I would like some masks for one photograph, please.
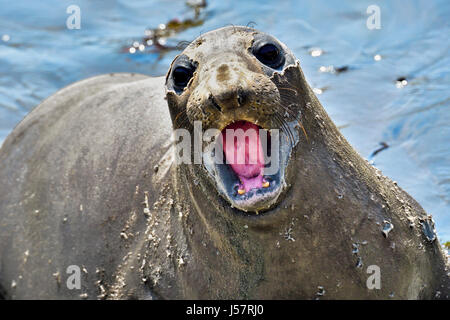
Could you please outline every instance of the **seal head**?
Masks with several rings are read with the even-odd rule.
[[[246,212],[257,212],[267,210],[275,206],[288,185],[286,173],[292,151],[299,141],[302,134],[299,109],[296,86],[282,85],[278,80],[284,77],[285,70],[292,68],[299,70],[297,61],[289,49],[282,43],[272,36],[247,27],[226,27],[202,35],[188,46],[173,62],[166,77],[166,93],[176,137],[190,137],[193,144],[191,157],[185,157],[183,163],[193,161],[193,175],[200,180],[206,176],[210,183],[228,202],[231,206]]]

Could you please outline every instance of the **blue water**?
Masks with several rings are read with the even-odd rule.
[[[358,151],[414,197],[434,217],[441,242],[450,240],[450,40],[450,4],[448,0],[426,1],[279,1],[268,3],[259,0],[245,1],[210,1],[200,14],[203,24],[173,35],[166,39],[168,45],[176,46],[180,41],[189,41],[206,31],[231,24],[246,25],[251,21],[256,28],[272,34],[288,45],[298,58],[309,82],[319,92],[318,96],[327,111],[349,141]],[[174,18],[182,19],[194,18],[194,12],[181,0],[112,1],[50,0],[40,1],[0,0],[0,143],[20,120],[39,102],[59,89],[75,81],[98,74],[113,72],[137,72],[152,75],[163,75],[178,50],[162,52],[150,47],[132,54],[128,49],[136,41],[141,43],[146,29],[153,28]],[[81,30],[69,30],[66,26],[66,8],[74,3],[81,8]],[[368,5],[379,5],[381,12],[381,29],[369,30],[366,25]],[[321,67],[348,67],[348,71],[340,73],[320,72]],[[386,142],[390,147],[371,158],[372,152],[378,148],[380,142]],[[396,80],[400,77],[406,78],[407,86],[396,87]],[[320,48],[324,53],[317,57],[311,55],[312,48]],[[374,59],[375,54],[382,56],[379,61]]]

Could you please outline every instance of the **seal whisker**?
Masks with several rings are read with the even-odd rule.
[[[291,146],[295,145],[294,144],[294,137],[289,127],[285,121],[280,114],[275,111],[274,115],[274,119],[280,126],[282,131],[285,132],[289,139]]]
[[[282,108],[295,119],[301,128],[304,134],[307,141],[309,141],[309,139],[305,129],[301,122],[301,121],[297,115],[291,110],[287,107],[286,107],[282,104],[278,105]]]
[[[283,132],[285,134],[289,141],[289,143],[292,147],[294,144],[293,139],[294,139],[292,135],[291,134],[290,130],[287,128],[285,124],[280,121],[282,120],[278,120],[276,121],[280,126],[281,132]]]

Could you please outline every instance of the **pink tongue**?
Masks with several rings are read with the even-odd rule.
[[[244,188],[246,192],[247,192],[255,188],[262,188],[263,178],[264,159],[263,150],[259,135],[259,128],[257,125],[244,121],[238,121],[227,126],[222,132],[223,149],[227,160],[227,163],[230,164],[233,170],[238,176],[241,182],[240,188]],[[247,136],[244,135],[246,132]]]

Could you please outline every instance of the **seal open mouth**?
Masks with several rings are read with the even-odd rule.
[[[245,121],[239,121],[231,124],[222,130],[222,140],[223,150],[227,162],[240,181],[237,192],[241,195],[254,189],[268,188],[269,182],[263,178],[264,168],[264,152],[259,133],[260,127],[255,124]],[[234,133],[241,129],[244,136],[241,139]],[[251,131],[254,134],[246,134]]]
[[[264,147],[260,136],[260,127],[255,124],[245,121],[239,121],[230,124],[222,130],[222,142],[224,154],[227,162],[239,180],[235,187],[240,196],[254,189],[269,188],[270,182],[263,178],[265,161],[264,152],[270,151],[270,145],[265,143]],[[237,133],[240,128],[243,137],[239,137]]]
[[[279,129],[267,130],[256,124],[248,121],[239,120],[229,124],[221,131],[220,138],[215,141],[216,145],[212,152],[204,154],[206,167],[211,174],[219,192],[230,202],[231,206],[246,212],[258,212],[270,209],[274,205],[285,186],[285,171],[293,145],[287,139],[283,139]]]

